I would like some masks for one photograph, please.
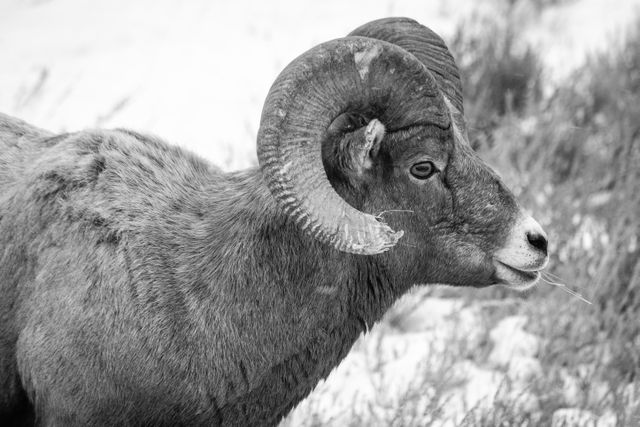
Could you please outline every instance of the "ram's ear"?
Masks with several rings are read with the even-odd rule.
[[[373,119],[364,127],[342,139],[340,150],[341,160],[342,167],[352,174],[359,176],[372,167],[373,161],[377,155],[382,141],[385,135],[385,126],[377,119]]]

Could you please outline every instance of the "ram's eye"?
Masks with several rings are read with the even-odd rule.
[[[431,177],[437,170],[434,164],[430,161],[425,161],[423,162],[417,163],[411,166],[410,171],[413,176],[418,179],[425,180]]]

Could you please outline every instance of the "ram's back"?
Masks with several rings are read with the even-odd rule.
[[[35,237],[41,239],[49,228],[58,228],[64,232],[58,239],[67,240],[72,236],[79,238],[89,238],[90,234],[104,235],[108,241],[117,242],[119,236],[127,234],[141,235],[163,230],[180,234],[179,227],[197,217],[198,210],[206,209],[199,203],[205,199],[199,196],[217,185],[224,185],[218,172],[208,163],[186,151],[153,137],[126,130],[90,130],[56,135],[9,116],[0,114],[0,220],[0,231],[4,233],[21,230],[20,244],[27,244]]]
[[[38,155],[47,144],[42,143],[53,135],[50,132],[40,129],[16,118],[0,113],[0,197],[18,180],[19,180],[28,166]]]
[[[59,262],[77,263],[91,254],[102,253],[93,260],[74,267],[78,271],[96,270],[90,263],[113,266],[116,257],[119,265],[123,262],[123,251],[140,252],[142,257],[158,257],[162,259],[139,259],[143,269],[146,262],[169,267],[164,259],[193,234],[202,233],[203,213],[210,209],[210,198],[202,195],[217,193],[217,187],[224,187],[224,177],[211,165],[186,151],[152,137],[125,130],[92,130],[56,135],[0,113],[0,246],[4,251],[4,259],[0,256],[0,286],[4,288],[14,281],[34,281],[31,273],[13,271],[19,265],[32,265],[40,271],[45,266],[47,257],[55,256]],[[64,285],[59,283],[47,283],[48,288]],[[96,281],[89,273],[86,281]],[[50,268],[59,269],[53,263]],[[36,276],[43,272],[33,271]]]

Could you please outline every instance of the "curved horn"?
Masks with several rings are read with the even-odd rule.
[[[327,136],[327,128],[338,115],[351,110],[375,111],[377,118],[391,130],[417,124],[430,124],[445,128],[450,127],[450,118],[436,82],[424,65],[404,49],[386,42],[362,37],[347,37],[322,44],[303,54],[286,67],[273,84],[264,105],[258,137],[258,158],[268,186],[279,203],[290,216],[315,238],[345,252],[370,255],[383,252],[394,246],[404,232],[395,231],[372,215],[356,210],[337,194],[327,178],[322,161],[321,143]]]
[[[411,19],[399,17],[397,18],[386,18],[372,21],[359,27],[350,33],[349,36],[362,36],[386,41],[397,45],[411,53],[423,63],[431,72],[435,78],[439,88],[462,116],[464,112],[463,106],[462,87],[459,72],[452,55],[442,39],[435,32]]]

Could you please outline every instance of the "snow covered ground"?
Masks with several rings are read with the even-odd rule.
[[[364,22],[386,16],[409,16],[429,26],[446,38],[451,35],[458,21],[479,9],[481,13],[501,13],[495,2],[462,0],[415,1],[411,0],[369,0],[308,2],[288,0],[261,1],[161,0],[31,0],[0,0],[0,110],[54,131],[70,131],[93,127],[128,127],[157,134],[172,142],[189,148],[226,169],[237,169],[256,163],[255,140],[263,101],[272,82],[283,67],[298,55],[318,43],[345,35]],[[526,29],[528,37],[544,48],[555,75],[563,75],[582,60],[589,49],[600,46],[626,22],[631,20],[640,0],[619,0],[613,8],[609,0],[577,0],[549,10],[539,17],[539,25]]]
[[[538,408],[538,398],[530,391],[530,383],[543,374],[540,363],[536,358],[540,339],[524,330],[528,320],[525,316],[507,316],[489,331],[480,307],[466,304],[463,300],[448,298],[414,297],[400,302],[404,308],[396,307],[399,317],[394,321],[377,325],[365,339],[361,339],[340,366],[304,401],[283,422],[282,427],[310,425],[309,420],[314,418],[315,425],[332,426],[358,425],[377,426],[459,426],[467,414],[474,411],[479,415],[492,409],[498,403],[516,407],[521,411],[535,412]],[[491,352],[486,362],[479,362],[484,346]],[[501,301],[497,304],[508,305],[514,301]]]

